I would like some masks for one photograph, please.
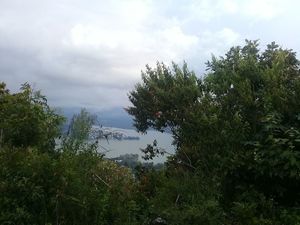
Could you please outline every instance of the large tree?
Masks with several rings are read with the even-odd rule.
[[[0,147],[4,145],[9,145],[17,147],[39,147],[41,150],[46,151],[53,150],[55,145],[54,139],[59,136],[61,125],[63,121],[63,117],[56,113],[55,110],[51,109],[47,103],[47,99],[38,91],[34,91],[29,84],[26,83],[22,85],[20,92],[12,93],[7,89],[5,83],[0,83]]]
[[[115,162],[103,159],[103,155],[97,152],[98,148],[97,141],[91,143],[90,135],[94,119],[92,115],[85,110],[81,110],[80,114],[74,116],[70,124],[68,132],[61,136],[59,144],[54,149],[54,139],[58,136],[62,119],[55,111],[51,110],[47,103],[47,99],[38,92],[33,90],[28,84],[23,85],[19,93],[11,93],[2,82],[0,88],[0,129],[1,133],[0,150],[0,224],[13,224],[30,225],[49,224],[74,225],[89,224],[96,225],[141,224],[139,219],[140,211],[135,202],[136,185],[130,169],[118,166]]]
[[[159,62],[155,68],[148,67],[142,74],[142,82],[136,85],[134,90],[130,92],[129,97],[132,104],[127,110],[134,118],[135,127],[144,133],[149,127],[162,131],[170,129],[178,146],[172,165],[184,167],[188,170],[196,171],[206,175],[206,180],[211,181],[221,194],[220,200],[224,206],[229,207],[233,216],[239,212],[234,207],[238,201],[247,202],[251,198],[264,198],[270,201],[275,201],[274,205],[298,209],[300,202],[299,190],[300,186],[300,81],[299,63],[293,50],[283,49],[273,42],[263,51],[259,50],[257,41],[246,41],[245,46],[232,47],[224,57],[218,58],[214,57],[207,64],[208,73],[198,78],[193,71],[188,70],[186,63],[181,67],[175,64],[169,67]],[[245,197],[242,193],[248,193],[252,191],[259,194],[252,194]],[[259,213],[259,205],[255,209]]]

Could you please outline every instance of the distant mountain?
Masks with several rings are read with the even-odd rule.
[[[126,129],[134,129],[133,125],[133,121],[131,116],[127,114],[127,113],[124,109],[120,107],[121,108],[115,108],[108,110],[96,111],[95,109],[91,109],[87,108],[86,109],[93,114],[97,115],[99,125],[101,125],[109,127],[116,127]],[[74,114],[78,114],[82,108],[78,108],[74,107],[72,108],[61,108],[60,110],[62,115],[63,114],[68,120],[69,121],[71,119]]]

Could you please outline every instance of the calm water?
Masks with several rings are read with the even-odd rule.
[[[101,140],[100,145],[106,149],[99,147],[99,151],[102,152],[107,149],[106,157],[109,158],[117,157],[124,154],[139,154],[139,161],[145,161],[141,157],[142,153],[139,148],[145,148],[148,144],[152,144],[155,139],[156,139],[159,147],[163,148],[170,153],[174,153],[174,147],[172,144],[173,139],[171,135],[167,133],[162,133],[155,131],[149,131],[144,135],[139,133],[134,130],[114,128],[110,128],[114,131],[122,132],[128,136],[135,136],[139,137],[139,140],[121,140],[121,141],[113,139],[108,140],[108,142],[104,139]],[[165,154],[164,156],[160,156],[153,159],[153,163],[160,163],[165,161],[167,156]]]

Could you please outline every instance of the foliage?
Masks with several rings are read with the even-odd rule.
[[[295,212],[299,212],[300,198],[299,194],[300,182],[300,164],[299,139],[300,125],[299,121],[300,103],[300,80],[299,63],[294,52],[283,49],[274,43],[269,44],[264,52],[260,52],[258,48],[258,41],[246,41],[245,46],[232,47],[224,57],[217,58],[213,56],[212,60],[207,63],[208,71],[204,77],[198,79],[193,72],[188,70],[185,62],[181,68],[173,63],[171,68],[160,62],[155,68],[146,67],[146,71],[142,73],[142,80],[128,96],[132,104],[127,110],[135,119],[135,125],[138,130],[144,132],[150,127],[162,131],[169,129],[173,134],[177,148],[176,155],[168,161],[168,171],[175,177],[183,171],[197,175],[194,179],[201,177],[201,184],[197,192],[215,193],[216,204],[224,209],[224,219],[230,224],[286,224],[284,217],[291,218],[292,224],[300,223],[299,218],[294,216]],[[153,148],[152,155],[158,152]],[[195,221],[188,224],[197,224]],[[206,204],[204,199],[201,204]],[[218,224],[224,223],[219,220]]]
[[[4,83],[0,83],[0,147],[3,145],[8,145],[27,148],[28,146],[37,147],[46,151],[54,150],[55,143],[54,139],[59,135],[61,122],[63,122],[63,118],[57,114],[47,104],[47,100],[39,91],[35,91],[26,83],[22,85],[20,92],[11,94]]]
[[[69,126],[68,132],[60,136],[60,129],[63,118],[48,106],[46,98],[31,88],[28,84],[23,85],[20,92],[11,94],[2,82],[0,86],[0,224],[12,224],[113,225],[150,225],[162,221],[174,225],[194,224],[255,225],[281,225],[300,224],[300,101],[300,76],[299,63],[294,52],[284,49],[272,42],[264,51],[258,50],[258,41],[246,41],[245,46],[232,47],[225,56],[218,58],[214,57],[207,63],[208,69],[207,74],[200,78],[189,70],[186,63],[181,67],[173,63],[170,68],[161,62],[154,68],[146,67],[146,71],[142,73],[142,80],[128,96],[132,104],[127,110],[134,118],[134,124],[139,131],[145,132],[150,128],[173,133],[176,149],[175,155],[169,157],[164,169],[158,170],[138,164],[134,171],[106,159],[98,152],[100,136],[92,131],[96,118],[85,110],[74,116]],[[156,141],[144,149],[145,159],[150,159],[159,154],[167,154]]]
[[[25,85],[20,93],[10,94],[2,83],[1,90],[1,124],[4,132],[0,154],[0,224],[31,224],[60,224],[71,225],[89,224],[94,225],[99,224],[104,225],[117,224],[138,224],[137,219],[140,210],[135,200],[135,184],[133,175],[129,169],[117,165],[113,162],[103,159],[103,155],[97,152],[97,142],[90,143],[90,133],[93,122],[93,116],[83,109],[80,114],[74,116],[71,122],[69,132],[61,137],[61,142],[56,148],[52,147],[45,151],[46,145],[54,140],[59,135],[61,117],[53,112],[47,104],[46,98],[41,97],[40,93],[32,91],[29,85]],[[30,126],[39,129],[32,131]],[[22,137],[16,136],[21,132]]]
[[[96,151],[98,147],[98,144],[99,138],[92,139],[91,137],[92,131],[92,127],[96,120],[96,116],[95,116],[91,114],[85,109],[81,109],[80,113],[73,116],[68,127],[67,133],[62,135],[61,142],[60,146],[62,151],[70,151],[74,153],[78,153],[80,151],[85,151],[88,149],[92,151]]]
[[[34,149],[12,149],[9,148],[1,150],[0,155],[1,171],[0,176],[1,180],[0,187],[1,194],[0,199],[0,224],[96,224],[133,224],[129,221],[134,221],[136,208],[134,199],[132,195],[134,188],[133,177],[129,169],[117,166],[115,163],[105,160],[90,152],[81,152],[75,155],[68,152],[61,153],[58,158],[53,157],[46,153],[42,153]]]

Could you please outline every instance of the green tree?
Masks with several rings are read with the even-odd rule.
[[[38,225],[43,224],[79,225],[83,224],[100,225],[141,224],[138,215],[140,210],[135,201],[136,186],[133,175],[128,168],[120,167],[116,163],[103,159],[103,154],[97,153],[97,137],[92,143],[90,133],[95,118],[84,109],[80,114],[74,116],[70,124],[69,132],[61,137],[61,143],[55,147],[54,140],[59,133],[62,118],[49,108],[46,98],[31,89],[29,85],[24,85],[19,93],[11,94],[2,82],[0,86],[0,129],[2,130],[0,154],[0,224]]]
[[[74,153],[78,153],[80,151],[97,151],[98,147],[99,137],[100,139],[99,135],[95,134],[96,137],[91,137],[93,136],[93,132],[92,127],[96,121],[96,116],[91,114],[85,109],[81,109],[80,113],[73,116],[68,127],[68,128],[67,132],[63,135],[62,136],[62,140],[61,145],[62,151],[70,151]]]
[[[44,151],[54,150],[55,144],[55,138],[59,136],[60,130],[60,126],[64,119],[48,106],[45,96],[41,95],[40,91],[35,91],[26,83],[22,85],[20,92],[12,93],[7,89],[5,84],[1,82],[0,87],[0,146],[7,145],[18,147],[37,147]]]
[[[132,104],[127,110],[135,119],[135,125],[138,130],[144,132],[150,127],[162,131],[170,129],[177,145],[177,151],[175,156],[169,160],[169,170],[177,171],[181,168],[197,174],[204,186],[208,187],[222,205],[230,221],[234,221],[238,224],[276,224],[274,218],[281,219],[282,223],[287,224],[283,216],[293,215],[293,223],[300,222],[300,218],[296,216],[295,210],[299,209],[300,167],[299,137],[300,127],[299,119],[300,105],[300,81],[299,62],[294,51],[283,49],[274,43],[269,44],[264,52],[258,50],[258,41],[246,41],[245,46],[232,47],[224,57],[218,58],[214,57],[207,63],[208,71],[202,78],[198,78],[193,72],[189,71],[185,62],[182,68],[175,64],[170,68],[160,62],[154,69],[147,66],[146,71],[142,73],[142,80],[128,96]]]

